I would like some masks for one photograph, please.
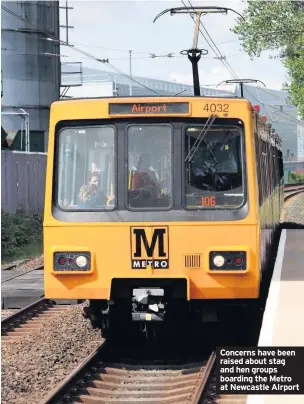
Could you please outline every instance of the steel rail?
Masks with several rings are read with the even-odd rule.
[[[63,381],[50,392],[50,394],[43,398],[38,404],[54,404],[58,403],[60,399],[62,399],[64,395],[68,392],[77,378],[84,372],[91,368],[98,359],[102,350],[106,344],[105,339],[101,344],[80,363]]]
[[[45,297],[43,297],[38,300],[23,308],[13,313],[5,318],[1,320],[1,327],[2,329],[7,326],[10,322],[15,321],[21,317],[31,314],[34,311],[41,307],[50,305],[50,306],[54,305],[52,301],[44,298]]]
[[[216,353],[213,351],[210,356],[208,361],[206,365],[202,370],[199,382],[198,382],[196,390],[192,399],[191,404],[197,404],[199,403],[203,393],[207,389],[209,380],[211,376],[215,366],[216,357]]]

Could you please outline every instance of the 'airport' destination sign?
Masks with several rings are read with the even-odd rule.
[[[182,114],[189,114],[189,103],[185,102],[180,103],[174,102],[161,102],[157,103],[109,103],[109,115],[159,115]]]

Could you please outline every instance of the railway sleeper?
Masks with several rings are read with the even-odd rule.
[[[188,402],[190,403],[191,396],[188,394],[183,394],[181,395],[176,395],[169,397],[164,397],[160,400],[159,398],[146,398],[143,402],[142,398],[138,398],[130,397],[129,398],[123,397],[111,397],[105,397],[105,398],[93,396],[85,395],[80,395],[79,398],[80,401],[76,401],[75,403],[93,404],[123,404],[121,403],[128,404],[136,404],[140,403],[151,404],[169,404],[182,403],[184,404]]]

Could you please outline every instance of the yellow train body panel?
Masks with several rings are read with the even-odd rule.
[[[68,227],[60,226],[60,232],[57,227],[48,227],[45,238],[45,245],[52,246],[45,253],[45,271],[46,297],[51,298],[86,299],[105,299],[110,300],[111,285],[112,279],[119,278],[185,278],[187,282],[187,299],[215,299],[254,298],[258,297],[260,280],[259,263],[259,257],[257,253],[257,226],[253,225],[239,226],[225,224],[219,231],[219,226],[196,226],[169,224],[169,269],[131,269],[130,226],[138,227],[138,223],[131,223],[123,226],[98,226],[90,227],[88,223],[80,227]],[[223,245],[226,250],[244,250],[248,252],[248,269],[240,274],[210,273],[208,257],[209,251],[223,249]],[[71,273],[67,274],[56,274],[51,269],[53,265],[53,252],[78,250],[83,251],[90,251],[93,259],[92,273],[88,274]],[[200,268],[185,268],[185,256],[201,255]],[[163,227],[162,223],[152,223],[156,227]]]

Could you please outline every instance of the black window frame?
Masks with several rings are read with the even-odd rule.
[[[242,176],[243,182],[244,198],[242,204],[238,207],[225,208],[225,210],[233,211],[240,210],[248,203],[248,188],[247,171],[246,138],[244,128],[244,123],[240,120],[242,122],[243,126],[233,125],[228,125],[214,124],[210,127],[213,129],[218,128],[231,128],[238,129],[240,133],[241,145],[241,158]],[[185,139],[186,129],[189,127],[200,127],[204,128],[205,124],[187,123],[182,126],[182,146],[181,150],[182,172],[182,208],[186,211],[205,211],[203,212],[212,211],[223,211],[223,208],[210,207],[206,208],[198,206],[194,208],[190,208],[186,206],[186,195],[185,191],[186,187],[185,168],[186,163],[185,160]]]
[[[54,158],[53,173],[53,199],[52,197],[53,204],[59,211],[64,212],[76,212],[74,213],[82,212],[86,213],[91,212],[112,212],[117,209],[118,197],[118,185],[117,176],[118,168],[117,141],[118,133],[116,125],[109,121],[106,123],[82,125],[67,125],[59,128],[55,133]],[[114,129],[114,177],[115,203],[113,208],[109,209],[96,208],[84,209],[79,208],[77,209],[63,209],[59,204],[58,198],[59,190],[59,175],[58,164],[60,160],[60,156],[59,139],[62,132],[66,130],[85,130],[91,128],[103,128],[106,127],[110,127]]]
[[[60,222],[69,223],[98,223],[102,225],[109,223],[128,223],[132,222],[139,223],[161,223],[184,222],[193,223],[221,221],[226,222],[242,221],[248,217],[250,206],[247,172],[247,157],[245,154],[245,160],[246,201],[243,207],[238,209],[230,209],[226,211],[222,209],[216,210],[206,210],[188,211],[183,208],[182,203],[183,191],[181,182],[183,173],[181,153],[183,153],[182,144],[183,139],[182,128],[186,123],[191,126],[201,124],[205,125],[208,118],[188,117],[160,117],[156,123],[155,118],[139,117],[135,119],[125,118],[114,119],[102,118],[61,120],[56,123],[54,133],[54,147],[52,177],[52,200],[51,211],[52,217]],[[116,153],[120,156],[116,160],[116,189],[117,197],[115,210],[111,211],[107,210],[98,211],[94,210],[77,210],[62,211],[57,207],[55,198],[57,161],[57,134],[61,128],[89,127],[104,126],[116,126]],[[129,124],[158,124],[170,124],[173,128],[172,146],[173,150],[172,159],[172,180],[174,204],[170,211],[161,210],[153,211],[130,211],[126,209],[124,192],[127,187],[125,183],[126,176],[125,145],[125,127]],[[243,120],[239,118],[217,118],[214,125],[221,127],[225,126],[238,128],[244,133],[245,143],[247,143],[247,137],[251,135],[250,127],[246,127]]]
[[[160,211],[167,212],[173,210],[175,205],[174,190],[174,172],[173,168],[174,162],[174,125],[171,123],[161,122],[163,123],[146,123],[135,122],[131,123],[127,123],[124,130],[125,136],[125,144],[124,142],[125,155],[124,155],[126,163],[125,175],[124,200],[124,205],[127,210],[131,212],[149,212]],[[132,208],[129,206],[128,191],[128,186],[129,164],[129,141],[128,134],[129,128],[135,126],[139,127],[150,126],[160,126],[164,127],[165,126],[170,127],[171,131],[170,138],[171,143],[170,147],[171,151],[171,171],[170,169],[171,177],[171,205],[167,208],[162,207],[160,208],[154,208],[150,207],[146,208],[143,207],[139,208]]]

